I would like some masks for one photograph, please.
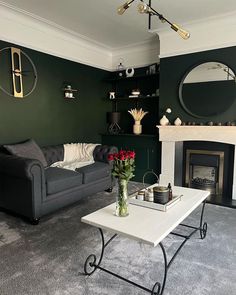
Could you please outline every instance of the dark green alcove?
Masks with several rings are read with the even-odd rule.
[[[34,138],[40,145],[44,145],[71,142],[100,142],[99,133],[106,131],[106,119],[105,115],[108,107],[107,102],[102,99],[107,91],[108,86],[103,81],[108,73],[107,71],[70,61],[5,42],[0,41],[0,49],[10,46],[22,49],[33,61],[36,67],[38,75],[38,82],[35,91],[27,97],[22,99],[11,97],[0,90],[0,144],[17,142],[29,138]],[[62,90],[63,86],[67,82],[71,84],[73,88],[78,89],[78,94],[76,94],[76,99],[69,100],[64,99]],[[0,62],[3,67],[9,61],[2,59]],[[1,75],[0,80],[5,78]]]

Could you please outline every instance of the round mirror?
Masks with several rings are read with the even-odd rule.
[[[179,96],[180,102],[185,111],[195,117],[204,118],[217,115],[226,111],[233,103],[236,97],[236,79],[234,71],[224,64],[219,62],[207,62],[196,66],[186,73],[180,84],[179,91]]]

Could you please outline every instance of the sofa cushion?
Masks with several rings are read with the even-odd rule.
[[[45,168],[47,166],[47,162],[42,151],[35,141],[32,139],[30,139],[26,141],[21,143],[10,145],[3,145],[3,146],[9,153],[13,155],[30,159],[36,159],[40,161]]]
[[[50,166],[54,163],[59,161],[63,161],[64,159],[64,148],[63,144],[58,144],[60,145],[55,145],[43,147],[41,148],[46,160],[48,164],[48,166]]]
[[[46,186],[47,194],[52,194],[68,189],[72,187],[78,186],[82,184],[82,180],[83,176],[81,173],[73,171],[66,169],[54,167],[50,167],[45,170]]]
[[[83,174],[83,183],[86,184],[106,177],[110,175],[111,171],[111,166],[108,164],[100,162],[94,162],[96,163],[86,166],[77,169],[75,170]]]

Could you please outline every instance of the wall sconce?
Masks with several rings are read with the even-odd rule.
[[[75,98],[74,93],[75,92],[79,91],[75,89],[74,88],[73,90],[71,85],[66,85],[64,89],[63,88],[64,94],[64,98],[67,99],[71,99]]]

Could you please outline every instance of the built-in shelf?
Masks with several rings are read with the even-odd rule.
[[[117,97],[113,99],[109,99],[109,100],[114,102],[117,101],[126,101],[128,100],[132,102],[132,101],[145,100],[156,99],[160,97],[156,95],[154,96],[155,95],[151,95],[149,96],[145,96],[131,97],[127,96],[121,97]]]
[[[100,135],[105,136],[119,136],[134,137],[148,137],[153,138],[157,137],[157,134],[142,134],[138,135],[131,133],[124,133],[114,134],[104,133]]]
[[[121,77],[117,76],[112,78],[108,78],[103,81],[110,82],[114,82],[124,80],[132,80],[143,79],[153,77],[158,77],[159,75],[159,73],[154,73],[156,74],[140,75],[129,77],[123,76]]]

